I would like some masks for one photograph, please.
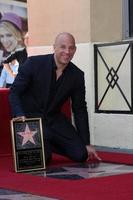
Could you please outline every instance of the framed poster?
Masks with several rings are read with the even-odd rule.
[[[23,41],[23,39],[28,30],[27,15],[27,5],[26,1],[24,2],[17,0],[0,0],[0,67],[2,67],[2,63],[6,58],[10,54],[18,49],[22,48],[24,46]]]
[[[41,170],[45,169],[45,165],[44,146],[43,138],[42,123],[41,118],[27,118],[24,122],[20,121],[14,121],[12,118],[11,123],[12,143],[13,149],[14,161],[15,167],[15,171],[17,172],[30,171],[37,170]]]

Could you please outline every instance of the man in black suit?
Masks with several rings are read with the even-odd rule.
[[[94,148],[90,143],[90,137],[88,120],[88,116],[85,98],[85,94],[84,73],[76,66],[71,62],[76,50],[75,41],[74,37],[69,33],[63,32],[65,33],[61,33],[56,37],[54,45],[54,54],[42,55],[29,57],[24,64],[22,68],[20,68],[17,76],[11,88],[10,95],[9,97],[14,119],[17,120],[24,120],[28,117],[41,117],[43,122],[44,139],[45,149],[45,153],[46,163],[51,160],[52,156],[52,152],[53,148],[59,153],[70,158],[71,159],[78,162],[83,162],[89,159],[100,159],[97,154]],[[61,108],[64,103],[67,99],[71,99],[71,104],[74,117],[75,126],[73,126],[70,120],[61,112]]]

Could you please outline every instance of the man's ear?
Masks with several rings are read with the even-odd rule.
[[[75,46],[75,53],[77,49],[77,46]]]

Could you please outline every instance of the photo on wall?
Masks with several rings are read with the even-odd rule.
[[[15,51],[18,49],[19,49],[24,46],[23,38],[25,34],[26,34],[28,30],[27,19],[27,3],[23,1],[6,0],[0,0],[0,65],[2,68],[2,63],[7,56],[11,54],[10,53]]]

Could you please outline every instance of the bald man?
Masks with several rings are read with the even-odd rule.
[[[43,124],[45,154],[46,164],[52,159],[52,155],[53,149],[58,153],[63,155],[75,161],[80,162],[84,162],[90,159],[96,159],[100,160],[94,148],[90,143],[90,134],[89,129],[87,108],[85,98],[85,92],[84,73],[76,66],[71,62],[76,50],[75,40],[73,36],[69,33],[64,32],[57,35],[54,45],[54,54],[42,55],[29,57],[24,64],[20,69],[11,89],[10,94],[10,102],[12,110],[14,120],[24,120],[30,117],[41,117]],[[72,111],[73,111],[75,126],[73,126],[71,122],[61,111],[62,105],[69,99],[71,99]]]

